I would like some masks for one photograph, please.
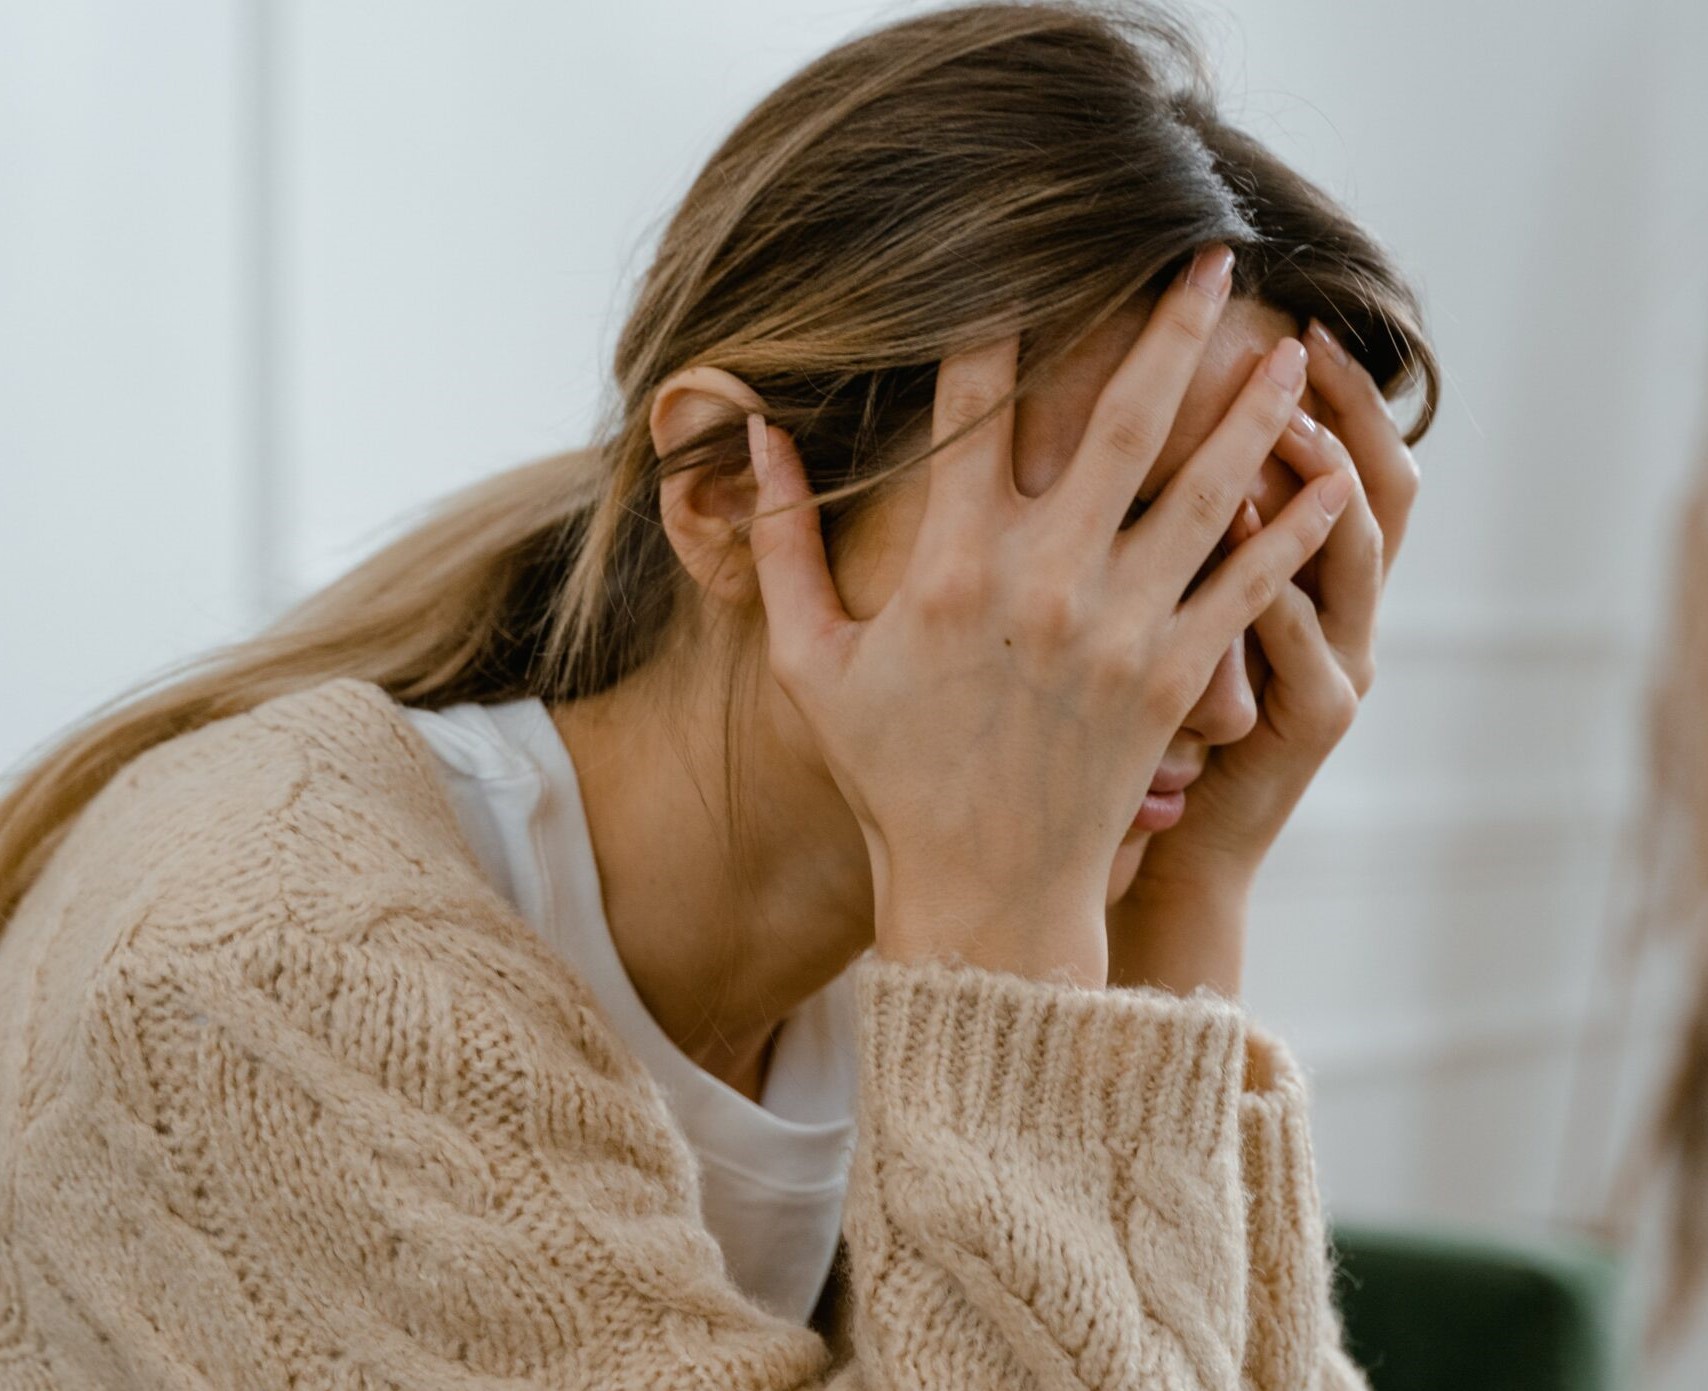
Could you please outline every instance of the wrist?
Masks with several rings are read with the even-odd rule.
[[[1032,978],[1101,989],[1108,984],[1108,942],[1100,895],[1088,891],[1024,898],[997,898],[981,888],[957,889],[940,881],[926,888],[905,889],[893,885],[879,891],[875,906],[874,932],[877,955],[900,964],[933,961],[957,963]]]
[[[1141,877],[1109,911],[1109,985],[1114,986],[1149,986],[1185,996],[1204,986],[1228,998],[1237,998],[1241,990],[1250,880],[1230,877],[1211,882],[1200,879],[1159,883]]]
[[[1155,842],[1147,849],[1128,894],[1166,903],[1176,903],[1194,910],[1245,911],[1263,861],[1262,850],[1216,850],[1198,846],[1190,850]]]

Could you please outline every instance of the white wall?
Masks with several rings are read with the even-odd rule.
[[[251,399],[242,182],[248,103],[236,8],[222,0],[175,0],[146,8],[110,0],[0,3],[0,596],[0,768],[10,764],[59,725],[167,660],[229,635],[247,620]]]
[[[1702,432],[1708,367],[1708,141],[1708,7],[1649,0],[1398,5],[1354,0],[1245,1],[1201,10],[1238,119],[1357,208],[1419,277],[1450,382],[1439,424],[1419,453],[1427,480],[1384,614],[1381,675],[1357,727],[1314,788],[1266,874],[1249,969],[1252,1004],[1315,1068],[1323,1183],[1340,1213],[1524,1226],[1574,1213],[1594,1192],[1638,1109],[1672,997],[1666,970],[1653,971],[1627,1024],[1601,947],[1612,845],[1631,802],[1636,720],[1671,512]],[[245,627],[342,569],[429,497],[536,451],[577,441],[590,424],[630,286],[672,201],[739,113],[802,61],[856,28],[911,9],[786,0],[592,7],[545,0],[248,0],[0,0],[0,644],[0,767],[120,685]],[[1708,1349],[1652,1385],[1701,1384]]]

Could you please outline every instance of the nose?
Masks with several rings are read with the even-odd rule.
[[[1210,746],[1231,743],[1246,736],[1254,728],[1257,717],[1257,705],[1247,664],[1244,634],[1234,639],[1221,656],[1205,690],[1184,721],[1181,732],[1196,735]]]

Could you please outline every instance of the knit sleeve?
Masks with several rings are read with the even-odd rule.
[[[834,1368],[818,1334],[766,1313],[734,1288],[700,1215],[695,1162],[656,1090],[573,975],[543,954],[473,945],[479,934],[381,918],[357,904],[337,931],[253,933],[177,955],[131,953],[104,971],[92,1039],[125,1121],[104,1123],[99,1180],[61,1182],[53,1202],[100,1190],[99,1203],[58,1214],[83,1230],[77,1269],[66,1259],[62,1289],[101,1331],[99,1355],[161,1384],[444,1388],[671,1387],[764,1391],[833,1385],[843,1391],[991,1391],[1030,1387],[1184,1390],[1345,1386],[1277,1348],[1318,1315],[1322,1267],[1299,1115],[1245,1089],[1245,1017],[1228,1002],[1139,990],[1092,991],[959,966],[859,961],[860,1125],[845,1214],[852,1306],[851,1363]],[[1249,1288],[1248,1210],[1283,1277]]]

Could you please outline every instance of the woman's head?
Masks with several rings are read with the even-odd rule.
[[[1417,437],[1434,407],[1437,377],[1412,295],[1383,252],[1342,210],[1250,140],[1218,121],[1197,56],[1180,30],[1146,7],[973,5],[926,15],[849,42],[800,72],[752,111],[714,155],[667,230],[616,354],[622,430],[638,438],[635,507],[607,509],[618,552],[647,557],[647,576],[625,586],[656,604],[655,625],[686,637],[661,643],[696,671],[735,648],[755,653],[763,620],[740,532],[754,505],[743,418],[754,409],[791,434],[818,499],[825,542],[846,606],[856,618],[880,604],[904,565],[920,509],[936,363],[951,352],[1020,329],[1017,442],[1040,476],[1016,479],[1023,492],[1040,493],[1073,451],[1097,393],[1141,327],[1156,292],[1199,245],[1224,240],[1237,251],[1234,298],[1150,482],[1159,486],[1213,425],[1258,355],[1314,315],[1333,325],[1378,380],[1397,386],[1410,374],[1423,389]],[[1220,666],[1169,761],[1176,767],[1201,767],[1206,745],[1242,737],[1255,717],[1254,695],[1238,648]],[[1267,520],[1296,484],[1270,460],[1258,501]]]
[[[661,493],[678,474],[741,476],[747,469],[743,401],[735,390],[682,414],[698,428],[657,447],[659,405],[689,369],[709,365],[750,388],[744,403],[792,435],[815,491],[832,560],[851,522],[926,450],[936,362],[954,350],[1021,329],[1020,396],[1028,394],[1099,324],[1142,305],[1201,244],[1225,240],[1238,254],[1234,295],[1269,305],[1300,324],[1313,314],[1333,326],[1381,383],[1413,374],[1425,390],[1414,439],[1433,410],[1437,378],[1413,296],[1380,248],[1339,208],[1255,143],[1218,121],[1199,59],[1182,32],[1146,5],[977,4],[925,14],[852,40],[804,68],[755,107],[712,156],[667,227],[616,350],[610,486],[596,513],[577,575],[584,590],[623,580],[625,605],[574,603],[559,616],[621,632],[621,641],[556,643],[560,657],[641,662],[693,594],[659,518]],[[582,690],[616,673],[608,663],[584,665],[571,683]]]
[[[696,604],[684,608],[707,621],[679,645],[685,655],[705,650],[718,621],[738,630],[755,619],[757,582],[753,555],[734,535],[755,510],[754,486],[750,472],[711,480],[703,471],[674,474],[663,483],[662,522],[684,570],[700,590]],[[1143,295],[1082,336],[1016,404],[1014,423],[1015,487],[1026,496],[1042,495],[1069,465],[1104,387],[1137,338],[1151,310]],[[1161,451],[1137,492],[1130,517],[1149,503],[1215,428],[1255,367],[1283,339],[1300,331],[1290,315],[1247,297],[1229,302],[1208,341]],[[861,508],[844,518],[831,568],[842,607],[856,620],[876,616],[903,580],[926,509],[929,473],[923,464],[890,475],[863,495]],[[1237,639],[1225,653],[1165,754],[1160,772],[1171,779],[1194,778],[1203,770],[1212,747],[1242,739],[1255,725],[1263,663],[1261,650]],[[672,376],[654,402],[653,430],[660,454],[730,410],[765,409],[749,386],[717,368],[697,366]],[[1264,523],[1274,518],[1303,484],[1293,470],[1270,455],[1248,490]],[[786,700],[770,701],[767,733],[787,752],[781,762],[816,766],[816,744]],[[1135,829],[1124,839],[1110,874],[1110,900],[1126,890],[1142,858],[1149,834]],[[1315,418],[1325,414],[1308,382],[1300,403]],[[901,450],[923,449],[928,431],[901,444]]]
[[[24,889],[71,816],[128,757],[173,734],[333,675],[360,676],[422,706],[533,694],[556,703],[606,690],[648,663],[697,676],[725,670],[736,702],[763,624],[756,597],[707,588],[717,570],[690,559],[740,541],[745,409],[754,404],[792,436],[816,495],[832,564],[884,501],[900,502],[927,443],[936,363],[948,353],[1020,329],[1019,397],[1062,384],[1117,339],[1130,340],[1149,298],[1199,245],[1222,240],[1237,252],[1234,296],[1288,324],[1323,318],[1381,383],[1421,385],[1420,436],[1434,407],[1438,378],[1413,296],[1383,251],[1332,201],[1216,115],[1201,61],[1179,28],[1147,4],[988,3],[931,11],[858,36],[808,65],[763,99],[716,150],[667,225],[616,346],[613,395],[589,449],[534,462],[449,501],[438,514],[260,635],[95,722],[32,769],[0,811],[0,912]],[[665,526],[662,511],[692,497],[682,529]],[[725,782],[732,827],[738,829],[732,779]]]

